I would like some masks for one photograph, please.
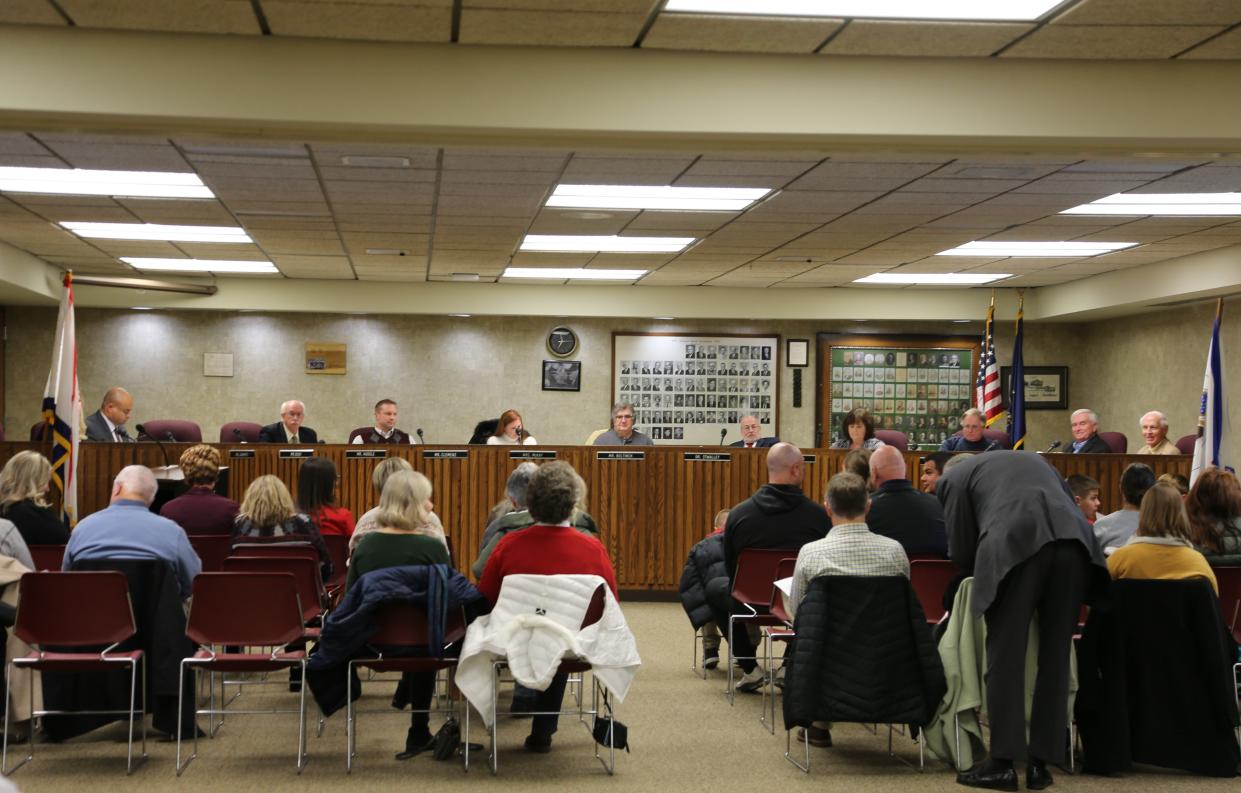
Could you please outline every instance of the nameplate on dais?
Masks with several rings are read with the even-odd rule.
[[[729,462],[731,459],[731,455],[727,453],[684,453],[683,460],[689,462]]]
[[[511,460],[552,460],[557,458],[557,452],[553,450],[513,450],[508,453]]]
[[[278,458],[283,459],[300,459],[309,458],[315,456],[315,451],[311,449],[280,449],[278,452]]]
[[[599,451],[597,454],[597,460],[622,460],[629,461],[646,459],[646,453],[642,451]]]
[[[231,449],[227,452],[230,459],[248,459],[257,458],[256,450],[251,448],[252,449]]]
[[[447,459],[464,460],[469,458],[469,454],[468,450],[427,450],[422,453],[423,459]]]
[[[344,452],[345,459],[364,459],[385,458],[389,455],[387,449],[351,449]]]

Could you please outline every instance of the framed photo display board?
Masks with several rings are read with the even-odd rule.
[[[737,425],[742,416],[753,413],[760,421],[763,436],[778,434],[778,406],[779,336],[723,335],[704,336],[671,334],[613,333],[613,400],[634,403],[636,428],[657,442],[692,445],[719,445],[721,430],[728,429],[727,441],[738,440]]]
[[[841,421],[848,411],[862,406],[872,414],[876,429],[896,430],[906,434],[910,450],[936,450],[942,441],[959,430],[960,415],[972,405],[980,349],[979,340],[967,337],[876,336],[872,337],[822,335],[819,340],[820,373],[817,423],[822,433],[820,444],[828,447],[840,434]]]

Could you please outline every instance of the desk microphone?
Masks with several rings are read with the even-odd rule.
[[[145,435],[157,445],[161,452],[165,468],[166,468],[170,465],[167,450],[163,446],[159,438],[147,434],[143,424],[139,424],[135,427],[140,436]],[[168,434],[171,435],[170,431]]]
[[[1056,440],[1050,444],[1048,448],[1041,453],[1045,454],[1046,453],[1051,452],[1058,448],[1062,445],[1062,441]]]
[[[522,445],[523,439],[527,434],[523,426],[519,425],[515,430],[517,442],[518,445]]]
[[[240,444],[246,444],[247,442],[242,432],[239,427],[233,427],[232,432],[233,436],[237,439]]]
[[[425,445],[425,441],[423,431],[420,427],[416,429],[416,434],[420,442]]]
[[[998,441],[993,440],[984,448],[983,453],[988,452],[995,449],[999,447]]]
[[[724,440],[727,434],[727,428],[722,428],[720,435],[720,446],[724,445]]]

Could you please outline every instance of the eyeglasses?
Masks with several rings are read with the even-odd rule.
[[[628,420],[632,421],[635,417],[631,414],[619,414],[613,417],[616,420]]]

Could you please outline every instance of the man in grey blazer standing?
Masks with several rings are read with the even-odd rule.
[[[944,508],[950,558],[966,573],[974,576],[971,611],[986,618],[987,701],[992,731],[991,757],[987,762],[957,776],[958,784],[1000,790],[1018,790],[1013,760],[1027,760],[1027,788],[1039,790],[1053,783],[1045,764],[1063,762],[1065,746],[1069,663],[1073,631],[1092,576],[1107,576],[1104,558],[1091,530],[1059,474],[1039,456],[1025,451],[995,451],[948,466],[935,491]],[[1024,675],[1028,628],[1037,610],[1038,662],[1028,746],[1026,741]]]

